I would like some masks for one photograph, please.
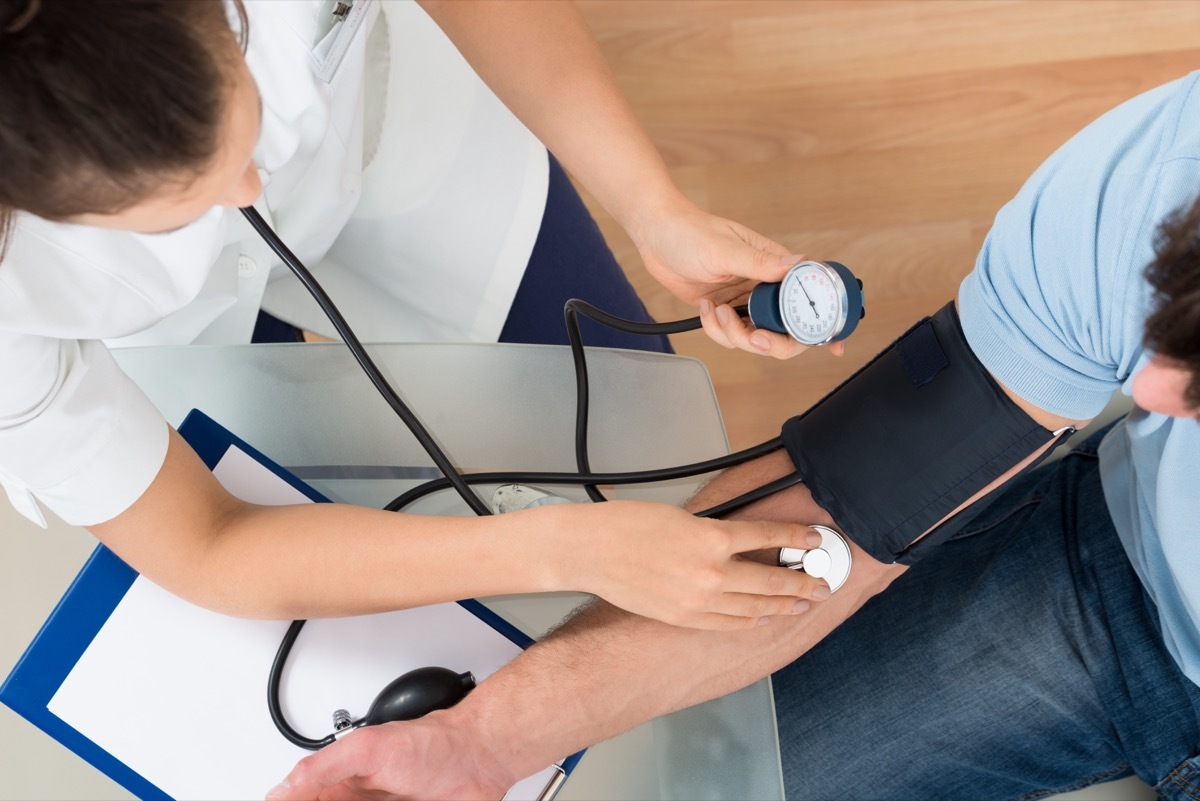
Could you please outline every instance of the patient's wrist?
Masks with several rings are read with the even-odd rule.
[[[531,687],[522,689],[501,677],[487,680],[455,707],[436,714],[444,716],[440,723],[452,729],[461,746],[461,765],[480,783],[497,791],[494,796],[500,798],[517,782],[540,771],[566,755],[541,753],[538,735],[551,728],[553,716],[545,713],[535,720],[526,719],[528,710],[546,710]]]

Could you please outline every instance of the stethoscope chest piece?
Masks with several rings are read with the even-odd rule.
[[[809,526],[822,535],[822,542],[819,547],[811,549],[783,548],[780,553],[779,564],[790,569],[801,570],[816,578],[824,578],[830,586],[831,591],[836,591],[845,583],[850,571],[852,559],[851,552],[845,539],[837,532],[830,528],[819,525]]]

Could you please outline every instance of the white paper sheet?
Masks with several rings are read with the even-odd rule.
[[[261,798],[308,752],[291,745],[274,728],[265,704],[269,667],[289,622],[243,620],[212,613],[177,598],[139,576],[48,705],[52,712],[178,801]],[[290,655],[283,682],[282,705],[294,728],[317,740],[332,731],[331,712],[346,707],[355,718],[364,714],[378,691],[393,679],[415,667],[437,665],[486,677],[522,651],[518,646],[458,604],[444,604],[412,610],[352,618],[309,621]],[[213,472],[228,490],[245,500],[267,504],[308,502],[305,496],[242,451],[232,446]],[[550,768],[514,787],[507,798],[535,798],[554,770]]]

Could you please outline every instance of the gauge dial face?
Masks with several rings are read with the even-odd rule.
[[[847,309],[846,291],[841,279],[835,271],[823,264],[815,262],[803,262],[792,268],[782,283],[779,299],[781,316],[791,335],[800,342],[812,345],[825,343],[837,335],[845,325]]]

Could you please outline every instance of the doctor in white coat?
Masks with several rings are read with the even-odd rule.
[[[367,613],[473,596],[569,589],[594,593],[632,611],[676,624],[719,629],[750,627],[805,610],[816,583],[799,573],[746,561],[738,554],[767,547],[806,547],[810,529],[794,525],[700,520],[670,506],[637,502],[544,507],[486,519],[422,517],[347,506],[258,507],[230,497],[114,361],[108,349],[129,344],[235,343],[332,331],[314,304],[242,219],[236,207],[254,205],[323,282],[364,340],[540,341],[538,314],[561,328],[561,293],[612,290],[643,313],[547,146],[626,228],[656,279],[701,310],[709,334],[725,344],[785,358],[800,348],[767,331],[733,342],[718,321],[759,280],[778,280],[796,257],[769,240],[699,209],[682,196],[621,95],[575,9],[567,3],[287,1],[215,3],[0,0],[0,483],[17,509],[40,523],[46,509],[89,530],[145,576],[194,603],[235,615],[292,618]],[[454,553],[484,554],[485,571],[465,569]]]

